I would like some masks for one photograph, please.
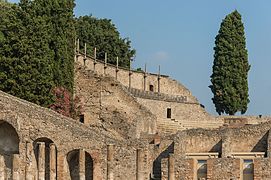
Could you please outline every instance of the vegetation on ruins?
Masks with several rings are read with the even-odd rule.
[[[0,61],[1,62],[0,89],[11,94],[43,106],[48,106],[54,102],[54,97],[50,92],[53,87],[60,86],[66,88],[72,92],[73,86],[73,44],[75,37],[75,33],[73,13],[74,4],[73,0],[64,1],[62,0],[49,0],[51,1],[37,0],[33,1],[27,0],[21,0],[18,6],[11,3],[1,2],[1,10],[0,14],[1,18],[0,30],[1,34],[0,54],[1,54]]]
[[[67,116],[78,114],[73,96],[74,66],[74,42],[77,37],[84,40],[88,44],[88,48],[93,54],[93,48],[97,47],[97,58],[104,59],[104,52],[108,53],[108,63],[114,63],[118,55],[120,66],[128,67],[130,59],[134,56],[135,50],[131,49],[130,42],[127,38],[122,39],[114,24],[109,19],[99,19],[89,16],[74,18],[73,9],[75,5],[73,0],[21,0],[19,4],[8,3],[6,0],[0,0],[0,65],[0,90],[45,107],[49,107]],[[61,101],[65,104],[60,105]],[[76,35],[76,29],[78,34]]]
[[[49,106],[49,108],[65,116],[70,117],[79,117],[82,112],[82,108],[79,102],[80,102],[80,100],[77,96],[73,99],[72,100],[72,95],[68,90],[63,87],[55,87],[54,89],[53,87],[52,94],[53,94],[55,98],[55,102]]]
[[[53,97],[50,93],[50,91],[53,85],[52,67],[50,62],[54,52],[50,49],[48,39],[49,32],[47,26],[47,24],[43,18],[39,17],[35,17],[29,12],[23,10],[28,6],[26,6],[22,9],[16,5],[5,3],[0,3],[0,17],[1,21],[0,26],[0,65],[0,89],[11,94],[38,104],[46,106],[52,103]]]
[[[214,96],[212,99],[218,113],[220,115],[224,113],[232,115],[240,111],[242,115],[246,112],[249,101],[248,88],[248,72],[250,68],[248,61],[248,55],[246,47],[246,41],[245,37],[244,26],[241,19],[241,15],[236,10],[228,15],[226,17],[222,22],[217,36],[215,42],[214,52],[213,72],[211,76],[211,81],[212,85],[209,86]]]
[[[93,56],[95,47],[97,50],[97,58],[101,60],[105,59],[105,53],[107,53],[108,62],[112,64],[116,64],[116,57],[119,57],[119,65],[123,67],[129,67],[129,64],[135,54],[135,50],[131,48],[131,41],[127,38],[120,38],[120,34],[115,26],[110,19],[99,19],[92,16],[82,16],[76,19],[76,29],[78,38],[81,39],[80,46],[81,50],[85,49],[84,48],[84,43],[88,44],[87,45],[87,53]]]

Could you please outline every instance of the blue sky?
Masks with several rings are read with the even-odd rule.
[[[123,37],[129,37],[132,42],[132,46],[137,50],[137,53],[133,68],[143,67],[146,62],[150,72],[157,72],[159,64],[161,67],[161,73],[169,75],[183,84],[192,91],[193,95],[197,97],[200,102],[205,105],[207,111],[212,114],[216,114],[214,106],[211,100],[212,94],[209,88],[212,70],[214,41],[223,18],[236,9],[242,14],[247,41],[247,46],[251,68],[249,72],[249,89],[250,101],[246,115],[270,115],[271,113],[271,53],[271,0],[204,0],[173,0],[169,1],[155,0],[138,0],[134,1],[124,0],[116,0],[112,1],[104,0],[76,0],[75,16],[86,15],[92,15],[99,18],[110,18],[116,26]]]

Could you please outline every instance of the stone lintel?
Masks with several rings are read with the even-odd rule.
[[[231,157],[234,158],[239,158],[246,159],[246,158],[250,159],[259,158],[263,158],[265,154],[265,152],[233,152],[232,154],[231,152]]]
[[[218,152],[215,152],[211,153],[187,153],[185,154],[186,158],[200,159],[203,160],[213,158],[218,158],[219,154]]]

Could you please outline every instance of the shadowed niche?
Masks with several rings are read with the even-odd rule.
[[[19,144],[20,140],[15,128],[13,126],[6,122],[0,120],[0,154],[3,158],[2,160],[5,162],[0,162],[5,164],[3,165],[6,172],[7,177],[5,178],[10,179],[11,179],[11,177],[13,166],[13,155],[15,154],[19,154]]]
[[[70,178],[73,180],[80,180],[79,170],[80,172],[79,165],[79,151],[78,149],[76,150],[70,151],[67,156],[67,160],[69,168]],[[93,180],[93,160],[89,153],[85,152],[85,179],[88,180]]]

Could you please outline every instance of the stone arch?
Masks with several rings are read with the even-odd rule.
[[[38,172],[38,176],[40,176],[44,177],[45,180],[55,179],[56,178],[57,162],[57,148],[55,144],[51,139],[44,137],[36,139],[33,143],[33,147],[36,161],[37,170]]]
[[[14,174],[13,170],[14,168],[14,162],[17,162],[18,161],[17,156],[16,157],[14,156],[20,154],[19,153],[19,145],[20,141],[19,136],[15,128],[9,123],[5,121],[1,120],[0,123],[0,165],[3,170],[4,168],[5,173],[2,175],[1,173],[0,176],[6,176],[7,179],[11,178]]]
[[[79,180],[83,179],[88,180],[93,180],[93,174],[94,166],[93,159],[89,153],[83,150],[76,149],[71,151],[67,154],[67,159],[69,171],[69,179],[74,180]]]

